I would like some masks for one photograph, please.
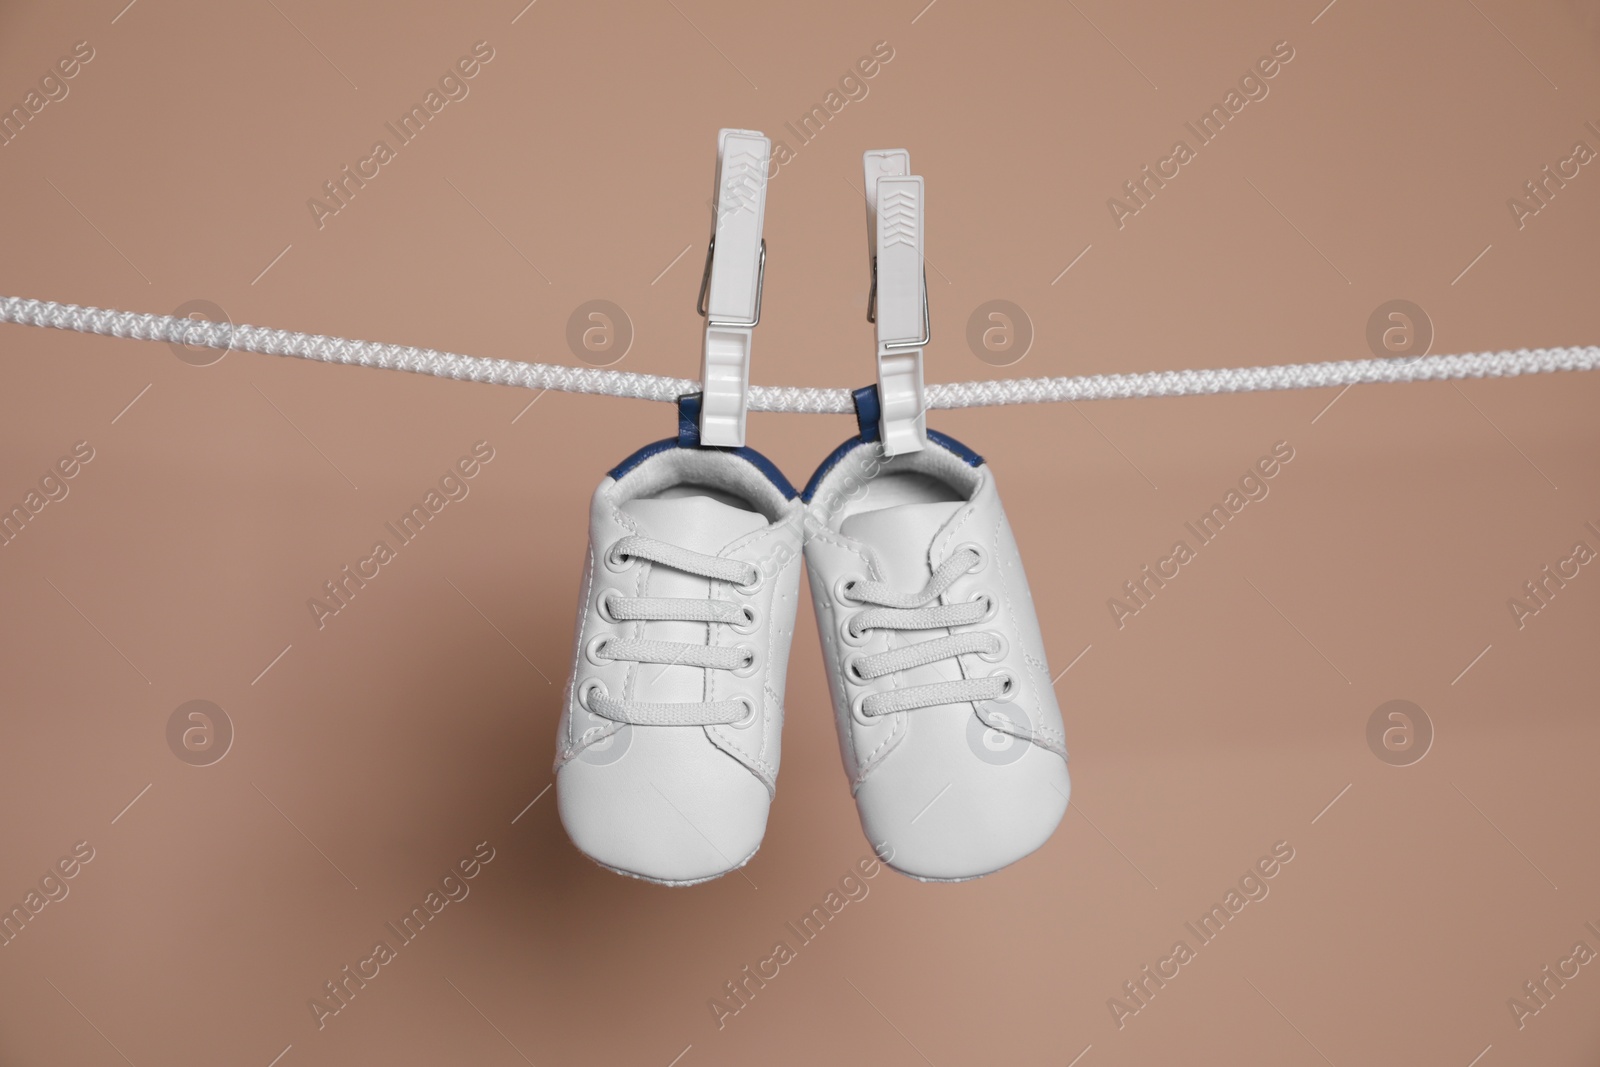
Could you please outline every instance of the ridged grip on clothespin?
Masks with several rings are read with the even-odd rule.
[[[876,282],[878,181],[885,177],[902,177],[910,175],[909,151],[902,149],[868,151],[863,154],[867,227],[867,246],[869,258],[869,268],[873,273],[874,287]],[[872,303],[875,293],[869,293],[868,321],[875,321]]]
[[[707,318],[703,354],[703,397],[700,424],[701,444],[736,448],[744,444],[753,327],[759,322],[764,273],[763,225],[770,142],[761,132],[727,129],[719,131],[714,224],[698,310]]]
[[[883,449],[888,456],[921,450],[926,439],[923,369],[923,348],[931,339],[924,267],[925,189],[921,176],[880,176],[875,186],[875,318],[877,330],[877,361]],[[870,176],[874,153],[868,153],[867,169]]]

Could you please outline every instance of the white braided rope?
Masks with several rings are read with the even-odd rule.
[[[167,316],[111,310],[14,297],[0,297],[0,321],[87,333],[405,371],[458,380],[548,390],[670,402],[702,388],[700,381],[611,370],[473,357],[427,349]],[[925,391],[928,409],[943,409],[1085,400],[1176,396],[1521,375],[1600,368],[1600,347],[1585,346],[1424,357],[1416,360],[1378,359],[1286,365],[1050,378],[1005,379],[929,385]],[[748,405],[751,411],[851,414],[853,406],[849,389],[751,386]]]
[[[927,386],[928,408],[941,409],[1013,404],[1125,398],[1166,397],[1340,386],[1371,383],[1393,383],[1491,377],[1511,377],[1527,374],[1600,369],[1600,346],[1586,346],[1432,356],[1412,360],[1380,358],[1350,361],[1049,378],[995,380]]]

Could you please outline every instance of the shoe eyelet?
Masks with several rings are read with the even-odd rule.
[[[864,646],[869,640],[868,634],[864,632],[858,635],[852,632],[851,624],[856,615],[851,614],[841,617],[839,624],[840,639],[844,644],[857,647]]]
[[[580,707],[592,714],[598,715],[592,705],[593,695],[597,693],[602,699],[608,695],[608,690],[604,683],[597,680],[591,680],[579,686],[577,700]]]
[[[736,729],[746,729],[753,725],[757,718],[757,709],[753,700],[746,696],[736,698],[746,706],[746,713],[744,717],[731,723],[726,724]]]
[[[620,541],[611,546],[603,555],[603,563],[610,572],[619,573],[629,569],[633,563],[633,557],[618,553],[617,549],[620,544]]]
[[[866,580],[862,575],[843,575],[835,583],[833,592],[836,602],[842,605],[858,604],[862,603],[852,595],[849,590],[857,584]]]
[[[993,703],[1010,703],[1016,699],[1020,687],[1008,671],[1003,670],[990,673],[987,677],[992,678],[1004,678],[1005,684],[1000,695],[989,699]]]
[[[731,671],[734,676],[742,678],[752,677],[758,671],[758,657],[756,649],[752,646],[736,646],[747,653],[747,657],[744,665]]]
[[[867,715],[864,708],[864,702],[870,694],[866,692],[860,692],[852,700],[850,706],[851,717],[858,724],[864,726],[874,726],[876,717]]]
[[[609,606],[609,600],[619,591],[614,589],[602,589],[595,598],[595,610],[598,617],[605,622],[615,624],[621,621],[612,615]]]
[[[1009,653],[1009,643],[1004,634],[988,630],[987,635],[996,638],[1000,645],[994,653],[976,653],[981,660],[990,663],[998,663],[1005,659]]]
[[[760,567],[752,565],[755,572],[755,576],[751,583],[735,585],[735,590],[745,596],[754,596],[765,586],[766,575]]]
[[[986,592],[975,593],[971,598],[972,603],[982,601],[985,605],[984,614],[977,620],[976,624],[986,623],[993,620],[998,615],[998,605],[994,597]]]
[[[867,685],[872,681],[860,673],[860,664],[864,656],[860,653],[852,653],[846,657],[843,663],[843,669],[849,682],[856,685]]]
[[[967,542],[958,546],[952,555],[969,550],[975,553],[978,557],[978,562],[969,569],[968,573],[974,573],[982,571],[987,568],[989,561],[989,553],[983,546],[975,542]]]
[[[742,623],[732,623],[728,624],[735,634],[748,635],[755,633],[759,624],[759,614],[757,608],[753,605],[743,605],[741,610],[746,621]]]
[[[588,642],[585,648],[585,656],[591,664],[602,665],[612,662],[610,658],[604,655],[604,648],[611,639],[610,635],[603,634],[595,637]]]

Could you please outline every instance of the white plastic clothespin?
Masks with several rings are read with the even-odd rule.
[[[699,313],[706,318],[703,358],[703,389],[699,438],[704,445],[735,447],[744,446],[752,332],[760,317],[765,257],[763,226],[770,140],[759,132],[724,128],[719,133],[713,230],[698,302]]]
[[[922,450],[926,437],[922,350],[931,337],[923,256],[925,211],[923,178],[910,175],[909,153],[904,150],[878,150],[863,154],[872,273],[868,318],[876,324],[878,384],[881,441],[886,456]]]

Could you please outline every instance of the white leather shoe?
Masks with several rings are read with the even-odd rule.
[[[877,442],[875,391],[856,394],[864,434],[844,443],[819,469],[802,495],[808,506],[805,553],[845,766],[866,835],[886,864],[921,880],[958,881],[991,873],[1035,851],[1049,838],[1066,811],[1070,789],[1063,728],[1027,579],[990,470],[972,450],[932,430],[922,451],[885,458]]]
[[[582,586],[572,671],[557,738],[556,791],[562,824],[577,847],[601,865],[623,874],[670,885],[687,885],[716,877],[744,865],[760,847],[778,771],[785,677],[797,602],[804,510],[790,484],[765,458],[749,449],[702,449],[687,435],[642,448],[610,473],[593,495],[587,570]]]

